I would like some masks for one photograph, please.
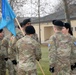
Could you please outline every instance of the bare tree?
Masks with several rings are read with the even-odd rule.
[[[37,13],[38,9],[38,0],[13,0],[13,2],[14,2],[13,5],[13,9],[15,12],[17,16],[23,16],[23,17],[28,15],[29,13],[29,16],[33,16],[31,17],[36,16],[37,18],[38,14],[38,11]],[[53,7],[50,2],[50,0],[49,1],[49,2],[46,0],[47,1],[41,0],[40,3],[40,14],[41,16],[50,14],[51,13],[53,9],[51,8]],[[11,1],[12,1],[12,0],[9,0]],[[29,6],[27,6],[27,5],[28,5]],[[47,8],[46,9],[46,7],[47,7]],[[26,9],[27,8],[27,11]],[[28,10],[29,10],[29,11],[28,12]]]
[[[71,15],[75,10],[76,8],[75,4],[76,6],[76,0],[66,0],[67,2],[68,9]],[[64,9],[64,4],[63,0],[59,0],[59,4],[55,6],[55,10],[56,12]]]

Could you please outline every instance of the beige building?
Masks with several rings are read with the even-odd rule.
[[[51,22],[47,22],[49,23],[42,23],[40,24],[41,32],[40,30],[41,34],[41,42],[47,41],[52,34],[53,36],[54,31],[53,30],[53,26]],[[71,24],[73,32],[73,34],[76,38],[76,20],[71,20]],[[39,24],[34,24],[33,26],[35,27],[36,31],[36,32],[38,35],[39,38]]]
[[[41,37],[41,41],[43,44],[43,42],[48,40],[51,35],[53,35],[54,31],[53,30],[53,25],[51,21],[56,19],[59,20],[65,21],[65,15],[64,11],[61,10],[61,11],[48,15],[44,17],[40,18],[40,30],[39,27],[39,20],[38,19],[34,20],[32,24],[35,28],[36,30],[36,32],[38,35],[39,38],[39,29],[41,33],[40,32]],[[76,11],[74,15],[73,13],[70,17],[72,30],[75,37],[76,37]]]
[[[56,19],[59,20],[65,21],[65,14],[63,10],[59,11],[54,13],[40,18],[40,29],[39,28],[39,19],[35,17],[32,18],[31,16],[31,20],[32,24],[35,28],[36,32],[38,35],[39,38],[39,31],[40,31],[41,39],[41,41],[42,43],[48,40],[51,35],[53,35],[54,31],[53,30],[53,26],[51,21]],[[71,24],[74,36],[76,37],[76,11],[74,11],[70,16]],[[22,22],[25,18],[26,17],[22,18],[24,17],[18,17],[19,22]],[[75,7],[76,7],[76,6],[72,6]],[[7,34],[6,30],[5,31]],[[27,18],[28,18],[28,17],[27,16]],[[17,24],[17,23],[16,22],[16,24]]]

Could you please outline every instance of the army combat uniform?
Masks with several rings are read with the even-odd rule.
[[[19,53],[18,57],[19,55],[19,59],[18,70],[18,75],[37,75],[36,66],[36,59],[40,59],[41,53],[41,51],[39,51],[40,45],[37,41],[30,37],[31,36],[26,35],[26,36],[17,41],[16,45],[15,49],[16,47],[16,51],[17,49]]]
[[[8,59],[9,58],[7,62],[7,67],[9,71],[9,75],[16,75],[16,71],[17,67],[16,66],[17,64],[16,59],[17,61],[16,56],[16,52],[17,54],[16,50],[13,49],[13,47],[17,41],[18,40],[23,37],[23,35],[21,31],[19,30],[21,29],[15,29],[17,30],[16,35],[16,37],[12,36],[11,37],[9,40],[8,55]],[[12,39],[11,40],[11,38],[12,38]],[[14,64],[14,62],[15,62],[15,63]]]
[[[54,73],[51,74],[55,75],[71,75],[71,64],[70,63],[71,59],[70,61],[71,55],[71,45],[72,43],[68,41],[68,38],[64,37],[64,36],[61,32],[57,32],[53,37],[52,35],[50,39],[49,40],[49,45],[48,43],[49,50],[49,54],[50,66],[53,67],[54,67]],[[67,42],[67,46],[66,43],[63,42]],[[60,44],[60,42],[61,42],[61,43]],[[63,43],[64,43],[64,44],[63,45]]]
[[[75,65],[76,61],[76,38],[72,36],[69,34],[65,36],[67,37],[65,38],[69,38],[67,39],[70,40],[72,43],[71,47],[72,45],[71,56],[71,65],[75,66],[75,67],[72,67],[71,68],[71,75],[76,75],[76,67]]]
[[[7,40],[3,39],[0,39],[0,75],[6,75],[6,64],[7,56],[8,44]]]

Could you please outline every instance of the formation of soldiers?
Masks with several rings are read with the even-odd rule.
[[[22,29],[25,34],[24,36],[19,27],[15,29],[17,34],[15,38],[13,35],[9,35],[4,37],[4,33],[2,28],[0,31],[0,75],[6,75],[6,69],[8,69],[8,71],[9,75],[37,75],[36,59],[38,62],[41,58],[41,48],[40,44],[38,40],[38,37],[33,26],[32,27],[30,19],[26,19],[21,23],[20,24]],[[55,32],[55,34],[50,37],[49,40],[48,46],[49,52],[49,60],[50,64],[49,71],[50,71],[52,75],[76,75],[76,39],[73,35],[70,24],[69,23],[65,23],[59,20],[53,20],[52,22],[54,26],[53,27],[53,28]]]
[[[6,75],[6,69],[8,69],[8,71],[9,75],[37,75],[36,60],[39,61],[41,58],[41,50],[40,43],[39,43],[37,35],[33,26],[31,25],[30,20],[31,19],[25,19],[21,24],[20,22],[21,27],[25,34],[24,36],[19,27],[15,30],[17,30],[16,34],[17,33],[16,37],[12,36],[14,35],[9,35],[4,37],[4,33],[2,28],[0,31],[0,75]]]

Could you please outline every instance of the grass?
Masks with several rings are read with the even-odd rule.
[[[49,69],[49,65],[48,54],[48,50],[47,46],[42,46],[41,48],[42,54],[42,58],[39,62],[45,74],[46,75],[50,75]],[[38,70],[38,75],[43,75],[38,65],[37,64]]]
[[[42,54],[42,58],[39,62],[45,74],[46,75],[50,75],[49,69],[49,65],[48,54],[48,50],[47,46],[42,46],[41,48]],[[38,65],[37,66],[38,75],[43,75]],[[6,75],[8,75],[7,73]]]

